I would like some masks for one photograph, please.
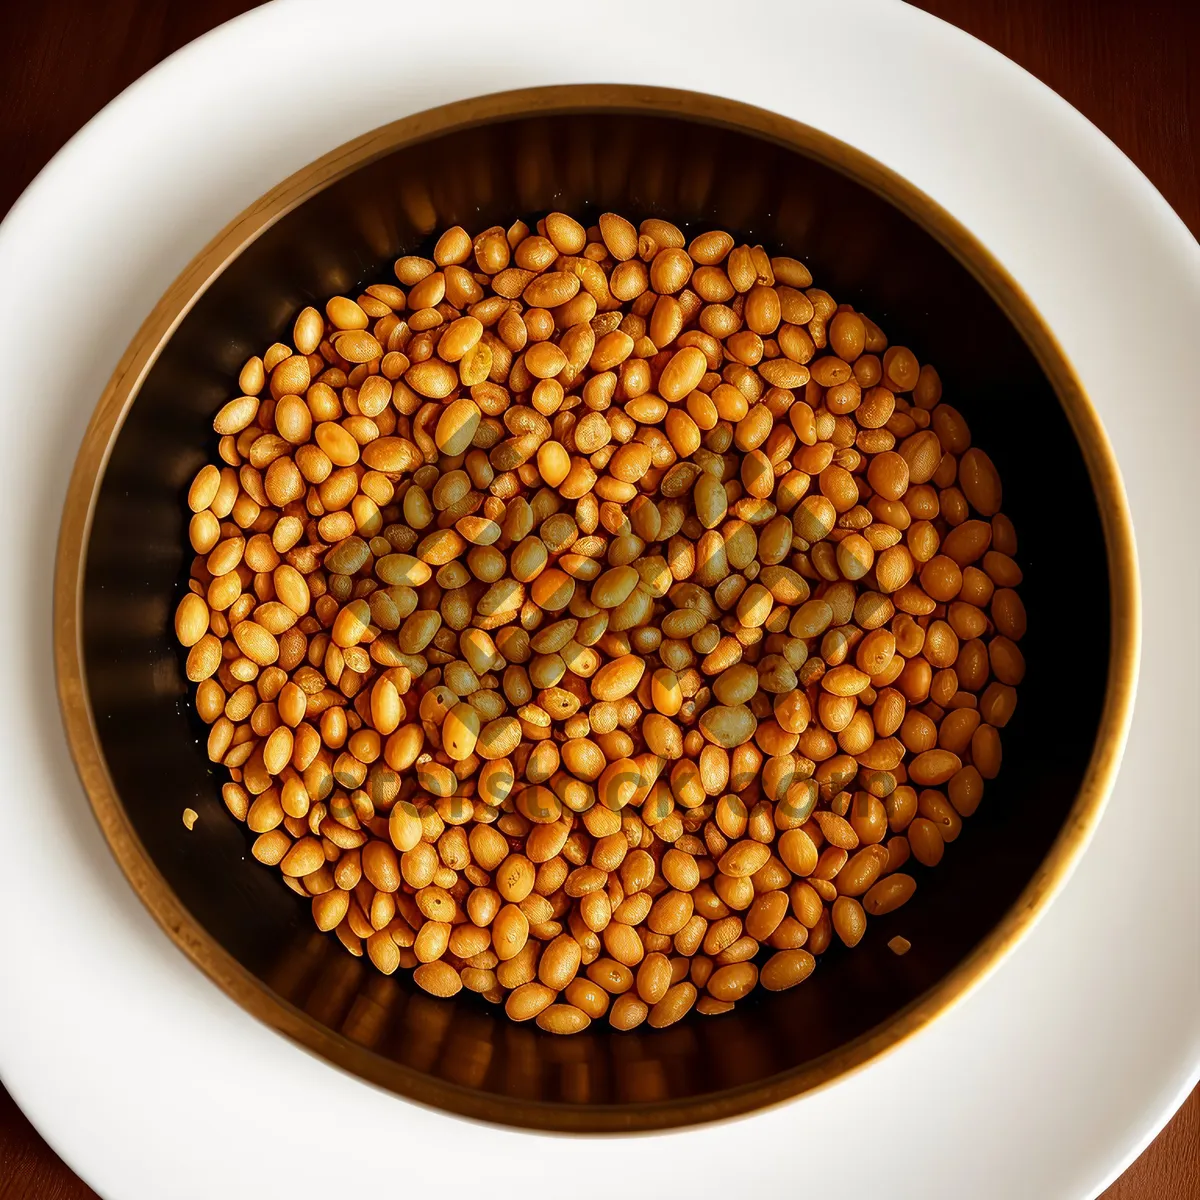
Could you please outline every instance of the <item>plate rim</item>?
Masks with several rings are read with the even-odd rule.
[[[1121,1060],[1132,1074],[1103,1104],[1089,1087],[1094,1075],[1054,1077],[1049,1088],[1026,1089],[1030,1072],[1003,1054],[992,1052],[978,1059],[998,1093],[973,1093],[960,1085],[969,1038],[994,1030],[980,1022],[1003,1017],[1002,1005],[1011,1005],[1036,978],[1030,973],[1039,965],[1081,1004],[1086,1000],[1058,965],[1058,954],[1072,971],[1092,961],[1071,949],[1072,939],[1101,893],[1093,858],[1112,865],[1114,844],[1109,828],[1129,833],[1136,801],[1124,771],[1108,813],[1078,874],[1043,922],[1005,971],[974,996],[965,1011],[920,1040],[920,1054],[897,1054],[904,1061],[894,1069],[889,1058],[870,1076],[880,1084],[868,1092],[857,1079],[786,1110],[788,1122],[803,1121],[783,1127],[772,1112],[756,1118],[756,1130],[783,1134],[791,1163],[807,1128],[817,1129],[840,1146],[844,1125],[834,1123],[849,1115],[847,1098],[873,1105],[880,1092],[894,1100],[898,1092],[897,1069],[928,1068],[916,1081],[923,1097],[932,1098],[935,1088],[957,1097],[959,1104],[943,1113],[949,1127],[968,1134],[988,1131],[986,1145],[1006,1157],[1008,1133],[1021,1130],[1033,1139],[998,1177],[1029,1180],[1036,1186],[1055,1179],[1059,1195],[1070,1179],[1070,1196],[1094,1196],[1124,1169],[1170,1118],[1190,1085],[1200,1081],[1200,1023],[1190,1002],[1196,991],[1193,975],[1186,976],[1188,1005],[1168,1008],[1170,1058],[1165,1058],[1167,1042],[1142,1027],[1134,1040],[1139,1055]],[[944,109],[950,94],[936,90],[963,84],[954,99],[983,104],[968,115],[955,103],[955,119],[996,116],[1003,134],[983,138],[988,152],[1006,150],[1004,133],[1028,134],[1035,146],[1071,152],[1068,162],[1098,187],[1106,215],[1128,222],[1127,233],[1137,250],[1147,252],[1153,274],[1136,280],[1137,294],[1151,301],[1151,284],[1164,287],[1193,316],[1200,316],[1200,255],[1193,235],[1138,167],[1108,137],[1039,80],[989,46],[936,17],[892,0],[843,0],[861,24],[862,41],[853,47],[890,82],[898,79],[896,47],[923,70],[906,74],[915,89],[928,66],[931,84],[911,99],[901,88],[895,104],[883,111],[881,129],[890,134],[921,112],[922,102]],[[228,1128],[212,1120],[199,1102],[204,1078],[186,1096],[169,1086],[157,1103],[137,1103],[147,1095],[143,1085],[174,1083],[158,1060],[145,1056],[134,1061],[97,1050],[94,1066],[129,1071],[130,1082],[118,1091],[99,1087],[93,1077],[74,1082],[66,1071],[45,1069],[43,1056],[56,1050],[53,1031],[35,1020],[41,1010],[18,1003],[0,987],[0,1010],[31,1018],[23,1036],[0,1034],[0,1071],[15,1099],[38,1125],[59,1155],[106,1196],[155,1200],[164,1193],[151,1187],[153,1180],[173,1179],[184,1195],[207,1199],[211,1191],[197,1191],[197,1181],[216,1179],[203,1159],[194,1159],[192,1175],[177,1175],[176,1164],[190,1161],[196,1144],[171,1122],[186,1119],[215,1134]],[[21,249],[26,242],[49,251],[63,232],[34,217],[34,209],[84,211],[71,197],[83,191],[88,172],[109,164],[100,156],[113,154],[117,134],[151,135],[159,149],[168,145],[154,106],[173,103],[183,110],[180,84],[189,84],[215,101],[216,89],[205,92],[214,66],[228,55],[261,62],[264,39],[274,37],[305,60],[303,47],[287,33],[296,27],[313,36],[312,4],[289,0],[286,19],[281,4],[269,4],[212,30],[153,69],[103,109],[51,160],[13,207],[0,230],[0,255],[8,267],[19,266],[22,279],[38,279],[33,259]],[[151,920],[142,920],[140,905],[131,903],[123,931],[102,938],[104,953],[141,971],[150,999],[178,1004],[190,1017],[211,1020],[228,1040],[230,1053],[215,1059],[249,1096],[282,1103],[291,1099],[286,1085],[319,1082],[374,1129],[383,1127],[377,1112],[409,1121],[437,1147],[462,1127],[397,1100],[322,1069],[285,1039],[262,1036],[259,1026],[188,967],[173,968],[176,956]],[[1030,243],[1018,242],[1025,230],[1013,224],[991,198],[967,185],[950,146],[924,158],[922,141],[902,133],[897,149],[872,131],[869,139],[884,160],[912,165],[946,206],[980,224],[997,253],[1058,317],[1081,299],[1115,337],[1118,331],[1078,284],[1070,292],[1055,291],[1050,275],[1024,247],[1030,245],[1051,264],[1085,264],[1079,252],[1092,249],[1098,238],[1068,234],[1066,247],[1044,231]],[[353,102],[337,102],[326,111],[334,115],[308,132],[319,144],[331,145],[352,131],[343,113],[370,113],[377,122],[384,117],[383,102],[400,112],[410,110],[413,87],[436,95],[453,94],[457,83],[438,80],[426,72],[388,86],[373,102],[360,93]],[[83,822],[72,866],[83,867],[81,879],[70,884],[70,902],[110,906],[129,890],[112,869],[89,820]],[[63,1102],[76,1093],[102,1102],[111,1095],[120,1095],[157,1139],[135,1165],[119,1153],[121,1126],[102,1109],[73,1122]],[[1170,494],[1122,440],[1119,444],[1142,544],[1146,579],[1162,566],[1162,547],[1155,542],[1153,520],[1146,526],[1148,498]],[[952,1155],[942,1158],[936,1174],[924,1174],[926,1163],[911,1155],[896,1160],[895,1167],[909,1163],[925,1182],[919,1191],[907,1191],[904,1176],[893,1177],[902,1196],[959,1196],[961,1192],[944,1190],[964,1180],[981,1188],[979,1195],[1001,1196],[974,1164]],[[23,772],[51,806],[48,813],[61,832],[68,817],[75,823],[80,799],[73,776],[46,752]],[[1057,1127],[1049,1124],[1051,1101],[1076,1103],[1107,1122],[1108,1139],[1059,1138],[1039,1131]],[[802,12],[814,29],[808,43],[819,50],[846,49],[849,36],[844,12],[838,28],[812,0],[795,0],[775,13],[789,23]],[[208,230],[217,227],[213,216],[238,211],[248,190],[235,184],[219,188],[206,183],[199,204],[189,205],[192,220]],[[1097,1046],[1097,1038],[1050,1006],[1062,1042],[1050,1047],[1062,1060],[1082,1069]],[[153,1030],[163,1037],[171,1072],[178,1067],[207,1068],[208,1059],[196,1053],[184,1031],[163,1025]],[[1107,364],[1095,339],[1077,319],[1066,331],[1065,344],[1080,347],[1075,360],[1090,378]],[[554,1160],[553,1144],[498,1136],[503,1131],[479,1129],[487,1148],[507,1155],[536,1153],[540,1162]],[[822,96],[793,87],[789,111],[813,113],[823,128],[846,129],[848,125]],[[250,1183],[268,1184],[270,1179],[254,1158],[228,1142],[220,1160],[222,1165],[238,1164],[247,1182],[232,1189],[240,1196],[262,1195]],[[1137,767],[1149,773],[1155,748],[1161,744],[1136,706],[1129,750]],[[1169,682],[1170,671],[1163,658],[1163,639],[1148,625],[1144,642],[1144,687]],[[148,304],[167,278],[144,254],[133,262],[140,276],[127,286],[140,297],[138,308]],[[280,163],[279,176],[304,159],[293,133],[281,143],[254,142],[253,151]],[[252,110],[278,129],[293,114],[251,87]],[[833,1194],[845,1195],[846,1177],[867,1177],[851,1158],[836,1171],[817,1164],[817,1175],[833,1186]],[[28,952],[35,963],[42,946],[20,929],[7,930],[0,923],[0,940],[8,949]],[[335,1177],[328,1152],[323,1157],[313,1145],[303,1177],[287,1167],[293,1178]],[[652,77],[645,55],[632,54],[612,68],[618,78]],[[98,989],[98,998],[119,1021],[121,1031],[133,1032],[122,1001],[106,984]],[[1033,1025],[1019,1021],[1005,1037],[1021,1050],[1036,1050],[1040,1044]],[[780,1147],[760,1142],[762,1171],[778,1170],[777,1180],[789,1178]],[[137,193],[101,188],[106,221],[123,232],[113,200],[129,202]],[[569,79],[580,70],[574,57],[548,67],[530,68],[536,76]],[[656,29],[663,26],[651,5],[613,0]],[[299,1150],[303,1144],[290,1136],[287,1122],[263,1114],[263,1127]],[[66,748],[57,731],[53,700],[45,698],[46,726],[56,755]],[[30,854],[40,868],[49,863],[53,842],[40,836],[30,840]],[[177,263],[162,222],[153,228],[159,255]],[[128,324],[92,317],[86,330],[95,342],[94,330],[118,324],[124,329],[116,344],[130,336]],[[244,138],[229,158],[230,164],[253,172]],[[55,930],[68,932],[66,904],[51,906],[44,916],[57,922]],[[436,18],[466,32],[466,23],[452,24],[470,3],[439,12]],[[6,601],[9,610],[31,618],[36,610],[24,596]],[[1015,198],[1019,186],[985,171],[984,179],[995,178],[1000,196]],[[32,548],[6,534],[25,566],[34,560]],[[745,50],[735,24],[719,50]],[[728,85],[741,95],[762,94],[763,87],[751,81]],[[1147,967],[1165,969],[1165,954],[1152,950],[1142,956]],[[1007,1108],[1001,1106],[1002,1090],[1018,1082],[1024,1088]],[[1196,888],[1173,881],[1171,894],[1195,900]],[[669,65],[673,78],[698,75],[675,58]],[[1124,1011],[1117,1000],[1105,999],[1095,1012],[1112,1015]],[[385,11],[383,5],[357,0],[356,7],[377,17]],[[21,718],[18,728],[24,736],[37,736],[37,722]],[[630,1141],[627,1153],[646,1167],[654,1166]],[[1193,934],[1199,928],[1189,907],[1187,920],[1175,924]],[[50,637],[35,630],[38,651],[50,651]],[[49,588],[39,587],[34,594],[44,613]],[[852,109],[857,120],[874,121],[860,103]],[[711,0],[696,0],[696,8],[719,14]],[[55,470],[55,508],[61,495],[62,475]],[[190,124],[189,131],[211,138],[212,121],[203,130]],[[231,123],[241,118],[243,109],[227,106]],[[0,296],[6,304],[17,299],[10,285]],[[1116,397],[1108,391],[1103,412],[1113,411]],[[1031,1005],[1041,1030],[1044,1004]],[[1077,188],[1066,193],[1072,202],[1087,201]],[[904,1142],[889,1136],[884,1141],[902,1153]],[[151,288],[140,281],[147,274],[163,282]],[[1195,948],[1189,940],[1188,965],[1197,963]],[[72,1050],[85,1050],[82,1034],[71,1043]],[[938,119],[933,125],[946,134],[949,122]],[[33,875],[17,872],[16,881],[33,881]],[[1147,592],[1146,611],[1153,611],[1153,592]],[[696,1179],[721,1177],[710,1168]],[[179,1156],[168,1165],[162,1155],[169,1151]],[[1193,697],[1184,711],[1194,716],[1196,707]],[[1110,1068],[1103,1081],[1118,1086]],[[885,38],[891,43],[886,61],[882,49]],[[973,1118],[986,1120],[984,1125],[964,1125]],[[1180,533],[1183,525],[1173,522],[1166,527]],[[324,102],[338,99],[325,89]],[[78,425],[70,433],[72,443],[78,438]],[[14,880],[0,882],[1,894]],[[1077,221],[1079,206],[1066,219]],[[1171,960],[1180,961],[1177,944]],[[180,226],[175,217],[171,237]],[[84,246],[76,236],[73,249]],[[1101,932],[1092,922],[1088,932]],[[22,646],[13,639],[10,651]]]

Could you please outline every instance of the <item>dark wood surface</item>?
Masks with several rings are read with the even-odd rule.
[[[922,0],[919,6],[983,39],[1042,79],[1098,125],[1146,173],[1195,234],[1200,234],[1200,72],[1195,61],[1200,49],[1200,4],[1193,0],[1146,0],[1136,5],[1114,0]],[[7,165],[0,177],[0,213],[6,212],[35,174],[74,132],[127,85],[183,44],[254,5],[234,0],[193,0],[186,5],[153,0],[47,0],[39,4],[7,6],[0,48],[0,159]],[[1103,1200],[1192,1200],[1200,1195],[1200,1088],[1148,1150],[1105,1195]],[[58,1159],[0,1087],[0,1200],[86,1200],[96,1195]]]

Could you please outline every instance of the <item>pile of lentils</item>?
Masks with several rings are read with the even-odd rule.
[[[939,374],[863,315],[815,286],[805,265],[713,230],[689,239],[670,221],[605,214],[590,228],[557,211],[530,225],[443,232],[429,257],[400,257],[394,279],[300,312],[290,337],[249,360],[214,422],[220,462],[203,466],[189,489],[191,579],[174,618],[212,761],[226,768],[225,806],[256,835],[252,853],[310,903],[315,924],[384,973],[410,968],[417,985],[442,998],[466,989],[551,1033],[572,1034],[603,1018],[618,1031],[726,1012],[758,986],[777,991],[804,982],[835,938],[849,947],[914,894],[918,867],[935,867],[1001,767],[1001,741],[1024,671],[1016,541],[995,467],[943,394]]]

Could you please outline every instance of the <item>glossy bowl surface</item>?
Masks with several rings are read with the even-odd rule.
[[[660,89],[588,86],[507,93],[445,106],[377,130],[312,164],[246,211],[196,259],[142,327],[97,410],[76,467],[64,521],[57,582],[59,687],[75,759],[110,844],[145,903],[195,961],[248,1010],[355,1074],[425,1103],[484,1120],[557,1131],[644,1131],[706,1121],[756,1109],[831,1081],[906,1038],[983,978],[1015,944],[1081,852],[1110,786],[1132,695],[1137,605],[1131,534],[1114,465],[1095,414],[1039,314],[988,253],[930,200],[865,155],[808,127],[732,101]],[[394,257],[427,248],[434,232],[458,222],[473,230],[553,209],[592,218],[604,211],[671,217],[690,234],[714,226],[806,261],[817,285],[870,314],[891,338],[939,367],[947,399],[962,411],[1007,484],[1005,509],[1017,526],[1030,626],[1018,714],[1004,733],[1005,766],[962,836],[901,912],[876,921],[854,953],[834,947],[802,988],[753,998],[731,1015],[616,1036],[602,1023],[569,1040],[514,1024],[473,997],[432,1000],[401,973],[387,979],[312,928],[307,907],[248,855],[249,835],[227,816],[188,696],[170,620],[187,573],[185,488],[199,466],[216,454],[211,415],[234,392],[241,362],[287,332],[299,307],[388,278]],[[1086,654],[1074,657],[1070,704],[1063,704],[1057,647],[1063,607]],[[914,943],[902,959],[885,948],[894,932]],[[191,835],[179,822],[185,804],[202,816]]]

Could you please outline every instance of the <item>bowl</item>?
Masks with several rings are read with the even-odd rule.
[[[413,1100],[471,1118],[558,1132],[643,1132],[741,1115],[830,1083],[902,1041],[952,1006],[1005,958],[1064,881],[1103,809],[1132,700],[1136,599],[1133,544],[1116,467],[1097,417],[1051,333],[1014,281],[968,231],[906,181],[844,143],[781,116],[713,96],[651,88],[595,85],[510,92],[447,105],[375,130],[299,171],[236,219],[192,263],[143,324],[100,401],[76,462],[62,525],[56,580],[56,668],[67,736],[89,799],[117,860],[149,910],[190,958],[247,1011],[344,1069]],[[938,366],[946,390],[1008,483],[1005,508],[1018,530],[1030,624],[1020,705],[1004,736],[1005,765],[961,837],[903,910],[876,920],[853,953],[835,945],[800,989],[754,996],[729,1015],[619,1034],[600,1023],[567,1040],[512,1022],[477,998],[432,999],[401,972],[386,978],[312,927],[307,907],[248,855],[249,834],[226,814],[172,633],[172,614],[187,577],[185,489],[216,448],[211,416],[232,393],[244,359],[287,333],[300,307],[390,276],[391,261],[456,222],[475,229],[553,210],[671,216],[690,233],[714,226],[805,260],[818,285],[867,312],[897,341]],[[913,943],[903,958],[886,948],[895,933]],[[179,820],[185,805],[200,813],[191,833]]]

